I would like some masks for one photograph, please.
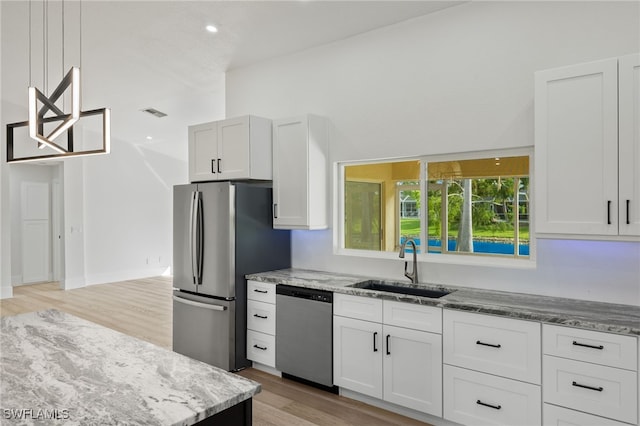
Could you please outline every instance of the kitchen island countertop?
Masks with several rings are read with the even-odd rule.
[[[449,294],[437,299],[356,288],[348,286],[366,280],[378,280],[380,278],[291,268],[247,275],[247,279],[265,282],[270,282],[330,291],[340,293],[436,306],[444,308],[496,315],[514,318],[622,334],[640,336],[640,307],[631,305],[614,304],[572,299],[453,286],[422,284],[415,285],[408,282],[400,284],[409,287],[414,286],[440,290],[454,290]]]
[[[0,405],[3,424],[49,424],[53,419],[55,424],[76,425],[100,424],[155,425],[190,425],[241,404],[250,403],[252,396],[260,391],[260,384],[149,343],[59,311],[51,310],[1,317],[0,356]]]

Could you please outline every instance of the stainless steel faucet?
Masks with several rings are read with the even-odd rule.
[[[413,246],[413,269],[411,273],[408,273],[407,270],[408,263],[409,262],[405,261],[404,268],[404,275],[411,280],[412,283],[418,283],[417,255],[417,245],[413,238],[408,238],[402,243],[399,254],[399,258],[405,259],[405,248],[408,242]]]

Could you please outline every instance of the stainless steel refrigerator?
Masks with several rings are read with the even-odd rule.
[[[246,357],[246,274],[290,267],[291,262],[290,233],[285,230],[274,230],[272,226],[272,190],[269,184],[223,181],[174,186],[173,227],[173,350],[177,352],[229,371],[236,371],[251,364]]]

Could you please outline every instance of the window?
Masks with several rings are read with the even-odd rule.
[[[416,160],[405,161],[348,165],[344,166],[344,248],[377,251],[398,251],[403,238],[412,237],[419,241],[420,233],[419,200],[420,162]]]
[[[529,156],[517,156],[515,157],[495,157],[469,160],[434,162],[426,162],[428,181],[428,252],[433,253],[474,253],[523,257],[529,257]]]
[[[504,150],[497,155],[467,153],[458,155],[434,156],[384,162],[346,164],[341,167],[342,186],[341,227],[337,234],[340,239],[340,249],[358,250],[361,255],[374,252],[398,252],[401,244],[408,238],[412,238],[418,246],[418,253],[426,254],[430,260],[446,255],[474,255],[524,259],[530,259],[529,224],[530,215],[529,152],[522,150]]]

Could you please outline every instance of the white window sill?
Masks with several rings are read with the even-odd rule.
[[[536,269],[536,263],[534,258],[523,258],[517,259],[507,256],[500,256],[473,254],[445,254],[430,253],[426,254],[418,254],[416,259],[420,262],[439,264],[449,264],[516,269]],[[398,252],[384,252],[364,250],[346,249],[336,249],[335,254],[339,255],[379,259],[398,259]],[[412,260],[412,254],[408,252],[405,256],[405,260]]]

